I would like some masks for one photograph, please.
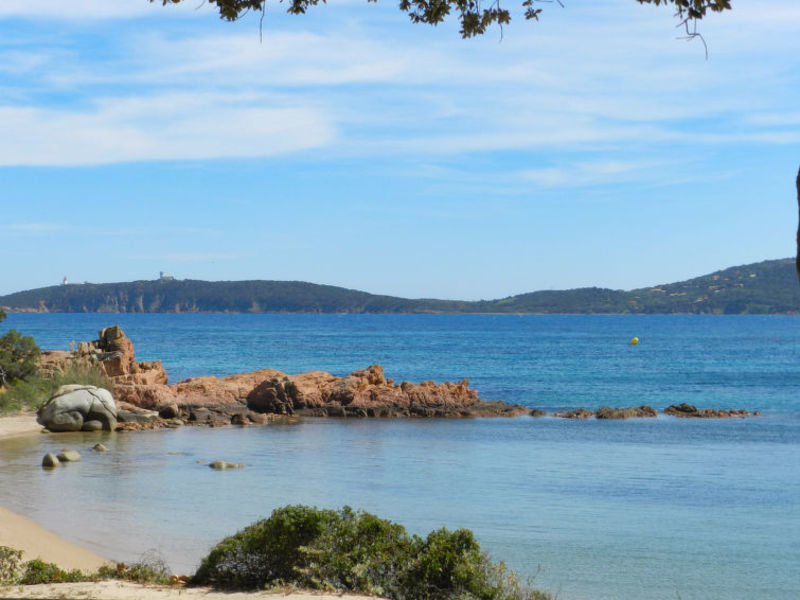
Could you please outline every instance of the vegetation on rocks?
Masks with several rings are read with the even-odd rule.
[[[86,365],[76,365],[71,366],[62,372],[50,373],[45,373],[38,370],[31,376],[25,379],[16,380],[8,385],[6,390],[0,396],[0,413],[12,412],[22,410],[36,410],[42,406],[53,393],[61,386],[73,384],[88,385],[113,390],[113,383],[98,366]]]
[[[548,600],[550,595],[524,587],[513,573],[508,573],[502,563],[493,564],[482,550],[470,530],[460,529],[452,532],[443,528],[430,533],[426,538],[408,534],[402,526],[368,513],[346,507],[338,511],[317,509],[305,506],[288,506],[274,510],[270,518],[255,523],[220,542],[202,562],[190,583],[226,589],[257,589],[287,585],[339,592],[352,591],[402,600]]]

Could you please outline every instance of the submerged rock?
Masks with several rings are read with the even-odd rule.
[[[238,469],[245,468],[246,465],[239,463],[231,463],[223,461],[214,461],[209,463],[209,467],[213,469],[217,470]]]
[[[47,453],[43,458],[41,466],[44,468],[54,468],[59,466],[60,462],[58,458],[55,454],[51,453]]]
[[[538,418],[543,417],[547,415],[547,412],[541,409],[532,409],[529,414],[531,417]]]
[[[64,449],[56,456],[60,462],[76,462],[81,460],[81,455],[77,451],[68,449]]]
[[[96,443],[92,448],[92,450],[99,452],[105,452],[107,451],[107,447],[100,443]]]
[[[722,418],[760,416],[760,412],[751,413],[747,410],[739,409],[720,410],[716,409],[699,409],[695,406],[687,403],[683,403],[679,405],[672,405],[666,408],[663,413],[680,418]]]
[[[644,405],[637,407],[611,408],[605,405],[596,411],[596,419],[605,419],[618,420],[632,418],[655,418],[657,415],[657,411],[649,406]]]
[[[571,419],[576,419],[580,420],[593,418],[596,414],[594,412],[584,408],[579,408],[574,410],[568,411],[563,411],[554,413],[555,417]]]

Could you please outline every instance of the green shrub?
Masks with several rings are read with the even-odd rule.
[[[35,375],[38,371],[38,361],[41,351],[33,338],[29,336],[23,336],[12,328],[4,335],[0,337],[0,368],[4,374],[6,383],[12,383],[17,380],[25,380]]]
[[[39,559],[35,559],[25,563],[22,575],[18,583],[27,585],[47,583],[62,583],[86,581],[90,579],[79,570],[66,571],[52,563],[47,563]]]
[[[6,388],[0,396],[0,413],[14,412],[26,409],[34,410],[41,406],[47,399],[50,394],[50,388],[47,381],[37,377],[27,380],[17,380]]]
[[[20,572],[22,564],[22,552],[6,546],[0,546],[0,582],[12,582],[16,580]]]
[[[317,509],[304,506],[288,506],[274,510],[269,519],[258,521],[219,543],[202,562],[192,579],[193,584],[236,589],[254,589],[263,587],[268,584],[296,581],[298,577],[297,569],[307,566],[306,554],[300,550],[317,538],[336,515],[335,511]]]
[[[403,577],[404,597],[422,600],[443,600],[449,598],[473,598],[481,600],[487,600],[499,597],[500,591],[493,575],[493,566],[486,555],[481,550],[471,531],[462,529],[451,532],[443,528],[430,533],[418,549],[415,559]]]
[[[150,550],[142,555],[138,561],[128,566],[119,563],[113,573],[113,578],[122,579],[139,583],[167,584],[171,582],[171,572],[166,562],[160,554],[154,550]]]
[[[316,588],[338,590],[358,590],[368,594],[382,596],[397,596],[397,587],[415,551],[417,540],[409,536],[402,526],[364,512],[356,512],[346,506],[311,543],[302,550],[306,556],[307,566],[297,570],[304,584]]]
[[[461,529],[451,532],[444,528],[432,532],[424,539],[408,535],[403,527],[367,513],[346,508],[339,511],[321,510],[304,506],[290,506],[274,510],[269,519],[258,521],[219,543],[202,562],[190,583],[229,589],[252,589],[289,584],[320,589],[360,592],[400,600],[550,600],[550,596],[521,585],[514,573],[507,573],[503,564],[493,564],[468,529]]]

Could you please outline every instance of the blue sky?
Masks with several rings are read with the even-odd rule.
[[[516,20],[480,39],[460,40],[456,22],[436,27],[414,25],[390,3],[333,0],[301,16],[284,15],[280,3],[268,7],[260,42],[257,14],[229,24],[199,0],[168,7],[137,0],[2,0],[0,16],[0,294],[58,283],[65,274],[72,281],[106,282],[156,278],[161,270],[182,278],[217,280],[260,279],[304,280],[409,297],[492,298],[530,291],[595,285],[628,289],[673,281],[738,264],[792,255],[797,215],[794,182],[800,160],[800,8],[797,0],[739,1],[731,12],[708,17],[700,26],[710,50],[706,61],[702,43],[679,40],[671,8],[642,6],[633,0],[568,0],[564,8],[546,3],[540,23]]]

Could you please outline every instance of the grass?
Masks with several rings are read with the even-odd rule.
[[[0,414],[8,414],[27,410],[34,411],[41,407],[60,386],[72,384],[91,385],[113,391],[113,383],[99,366],[74,364],[62,372],[58,372],[50,376],[43,375],[41,371],[26,380],[16,380],[5,388],[0,388]]]

